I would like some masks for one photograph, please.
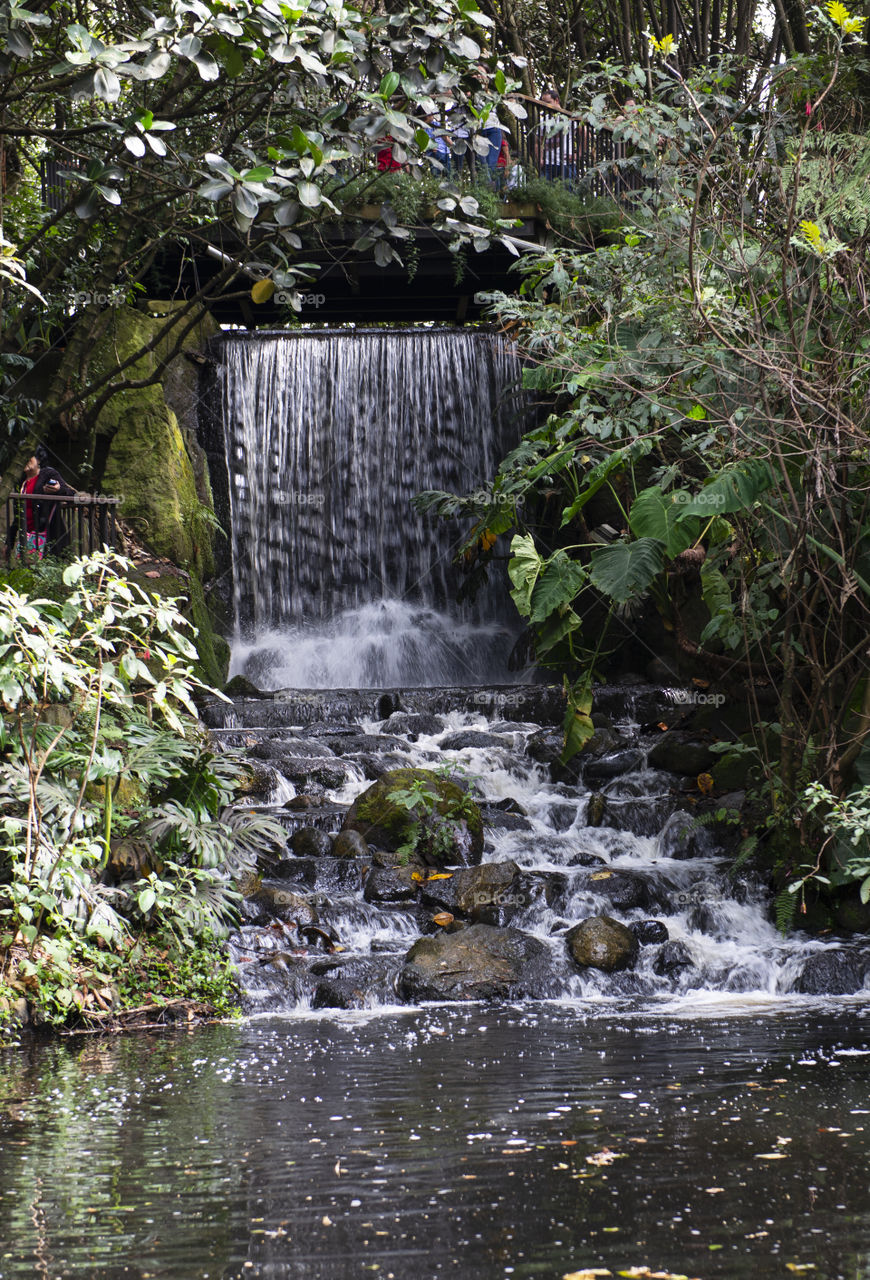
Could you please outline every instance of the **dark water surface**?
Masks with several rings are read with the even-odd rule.
[[[455,1008],[265,1020],[168,1034],[33,1045],[0,1059],[0,1277],[303,1278],[307,1280],[544,1277],[598,1268],[616,1274],[634,1267],[707,1277],[870,1277],[870,1080],[870,1029],[865,1005],[847,1000],[777,1012],[751,1007],[691,1020],[691,1013],[614,1011],[586,1019],[577,1007]]]

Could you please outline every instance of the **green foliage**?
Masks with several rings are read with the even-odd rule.
[[[119,992],[119,1008],[123,1010],[147,1004],[160,1004],[176,999],[193,1000],[206,1004],[215,1017],[231,1017],[237,1015],[239,1008],[239,992],[235,972],[220,943],[205,930],[191,949],[176,953],[146,938],[141,939],[127,952]]]
[[[442,795],[424,778],[414,778],[408,788],[398,788],[390,792],[390,801],[414,816],[415,820],[397,851],[404,866],[414,856],[439,864],[449,860],[454,846],[457,825],[475,816],[476,807],[468,794],[455,797]],[[443,768],[438,771],[439,776],[452,780],[451,770]]]
[[[212,753],[197,726],[192,696],[202,686],[192,670],[195,657],[189,626],[172,601],[149,594],[123,576],[127,562],[103,553],[73,562],[62,571],[66,597],[60,601],[0,588],[0,813],[0,951],[7,982],[34,1001],[42,1019],[58,1023],[94,1007],[95,993],[114,991],[131,938],[144,931],[176,948],[223,936],[236,917],[238,898],[230,878],[251,867],[258,853],[284,837],[274,823],[233,808],[234,789],[241,763]],[[120,856],[131,849],[145,852],[131,863]]]
[[[479,567],[499,556],[494,536],[482,555],[483,531],[511,538],[508,568],[513,598],[532,635],[539,659],[567,674],[569,686],[591,677],[604,649],[630,634],[637,646],[665,634],[700,676],[719,678],[755,708],[753,736],[758,761],[760,826],[753,835],[787,881],[812,847],[818,825],[802,794],[814,777],[841,795],[870,731],[865,650],[870,618],[870,309],[870,226],[858,206],[867,192],[851,192],[848,217],[832,212],[837,175],[851,173],[850,142],[819,137],[813,105],[836,93],[847,62],[849,12],[819,22],[825,58],[791,60],[751,85],[738,62],[686,74],[676,65],[597,70],[586,80],[589,124],[604,123],[615,86],[630,87],[639,104],[615,129],[630,147],[639,186],[619,239],[583,252],[561,247],[519,264],[519,294],[494,296],[492,315],[516,335],[526,361],[524,383],[551,412],[499,466],[490,491],[505,496],[499,525],[488,526],[496,511],[472,512],[465,499],[453,499],[453,514],[479,515],[462,550]],[[448,513],[451,495],[423,495],[431,509]],[[866,148],[862,139],[853,150],[862,172]]]

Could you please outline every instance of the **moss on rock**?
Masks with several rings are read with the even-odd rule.
[[[437,816],[456,827],[458,837],[466,833],[459,828],[467,828],[467,859],[463,859],[457,847],[457,860],[479,861],[483,850],[483,824],[480,810],[459,785],[430,770],[407,768],[388,771],[353,802],[343,825],[343,830],[356,830],[373,846],[396,850],[410,839],[427,815],[421,808],[412,811],[394,799],[395,793],[408,791],[416,784],[424,784],[426,790],[438,796],[432,807]]]
[[[213,572],[213,517],[210,490],[201,474],[197,484],[198,455],[192,461],[190,425],[185,423],[187,438],[166,398],[163,382],[170,382],[174,388],[173,403],[186,404],[195,398],[197,372],[184,353],[198,349],[214,329],[214,323],[205,315],[183,340],[180,353],[174,356],[153,384],[119,392],[100,410],[96,430],[106,452],[101,482],[105,491],[123,496],[121,514],[151,551],[185,567],[194,567],[205,577]],[[124,372],[132,381],[152,377],[171,351],[170,339],[159,337],[166,321],[123,306],[115,310],[110,332],[98,342],[90,363],[93,373],[108,373],[129,358],[138,357]],[[188,383],[186,397],[181,394],[180,387]]]

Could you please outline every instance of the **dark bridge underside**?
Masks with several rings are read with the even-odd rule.
[[[300,260],[321,266],[309,285],[299,286],[303,302],[301,312],[275,299],[256,305],[249,294],[256,277],[237,279],[227,294],[209,303],[209,309],[219,324],[274,328],[297,323],[333,324],[342,322],[415,321],[463,322],[480,320],[484,306],[474,296],[493,290],[515,291],[519,277],[510,269],[518,260],[499,242],[480,254],[468,246],[459,258],[448,248],[448,238],[429,227],[417,228],[413,241],[394,241],[403,265],[378,266],[371,251],[359,253],[350,248],[360,229],[337,229],[318,244],[307,243],[298,255]],[[254,256],[227,227],[214,228],[212,253],[201,249],[192,257],[190,247],[174,244],[167,246],[144,285],[149,299],[179,302],[206,287],[223,267],[222,253],[241,262]],[[534,224],[526,220],[513,234],[530,243],[536,238]]]

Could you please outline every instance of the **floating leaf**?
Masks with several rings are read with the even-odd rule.
[[[434,923],[442,927],[445,927],[454,922],[454,917],[451,913],[444,911],[446,912],[440,912],[433,916],[432,919]]]

